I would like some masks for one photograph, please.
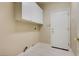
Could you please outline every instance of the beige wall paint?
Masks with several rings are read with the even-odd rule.
[[[44,21],[43,19],[44,23],[43,26],[41,28],[40,33],[40,37],[41,39],[40,40],[41,42],[50,43],[50,13],[57,10],[58,11],[62,11],[62,9],[66,8],[70,8],[70,4],[68,3],[54,3],[50,2],[52,3],[48,2],[50,3],[37,3],[43,8],[44,12]]]
[[[76,20],[77,26],[77,38],[79,38],[79,2],[75,3],[77,4],[77,22]],[[79,41],[77,41],[77,54],[79,57]]]
[[[39,37],[39,32],[17,32],[19,33],[14,33],[9,35],[4,38],[5,40],[3,44],[3,51],[4,52],[0,53],[2,55],[17,55],[22,52],[23,52],[24,49],[27,45],[28,48],[36,44],[39,40],[38,41]]]
[[[79,57],[79,41],[76,39],[79,38],[79,15],[78,17],[79,13],[79,3],[77,2],[73,2],[71,5],[71,47],[75,54],[76,55],[78,55]]]
[[[4,55],[5,53],[4,54],[5,51],[4,46],[5,42],[4,44],[5,40],[4,37],[8,35],[13,33],[15,30],[15,26],[13,12],[13,8],[12,3],[0,3],[0,55]],[[8,40],[7,39],[7,41],[8,41]]]
[[[15,31],[15,24],[14,20],[15,22],[13,14],[13,8],[12,3],[0,3],[0,29],[1,27],[0,32],[1,33],[0,36],[3,37],[5,36],[3,35],[9,34]]]
[[[71,24],[70,28],[71,34],[70,33],[71,42],[70,40],[71,45],[70,43],[72,49],[76,56],[77,48],[76,43],[78,42],[76,41],[77,35],[77,26],[76,22],[77,18],[77,4],[75,3],[71,3],[71,22],[70,26]]]
[[[61,8],[59,9],[66,7],[70,6],[69,5],[69,4],[64,3],[48,4],[43,5],[44,7],[43,6],[44,12],[44,24],[41,28],[41,31],[40,29],[38,25],[37,24],[27,23],[29,22],[25,23],[17,21],[15,21],[14,16],[14,8],[13,3],[0,3],[0,55],[15,55],[21,52],[21,50],[22,52],[24,48],[27,44],[28,47],[31,46],[37,42],[39,41],[36,39],[39,39],[39,33],[38,31],[40,30],[40,41],[42,42],[49,43],[50,41],[50,33],[49,29],[50,23],[50,15],[49,17],[50,12],[49,11],[54,9]],[[74,24],[75,20],[76,17],[77,21],[78,22],[78,17],[77,17],[76,13],[77,14],[79,13],[73,10],[76,9],[78,11],[78,4],[74,3],[70,5],[73,5],[72,6],[71,15],[71,20],[72,18],[71,23],[71,33],[72,31],[71,36],[71,47],[75,53],[75,51],[79,52],[79,47],[78,47],[79,45],[78,40],[77,43],[78,43],[76,46],[76,43],[74,39],[75,37],[76,39],[76,34],[78,38],[79,36],[79,30],[78,32],[79,27],[77,27],[77,34],[76,31],[75,33],[76,29],[75,25],[76,27],[75,23],[76,24],[75,22]],[[34,30],[34,27],[37,26],[37,30]],[[31,42],[31,44],[28,43]],[[76,47],[77,49],[77,50],[75,49]],[[77,25],[79,24],[77,23]],[[78,54],[79,56],[79,53]]]
[[[29,47],[38,42],[39,36],[39,26],[36,24],[29,23],[27,22],[28,23],[20,22],[15,20],[15,14],[14,16],[15,11],[14,13],[14,7],[13,3],[6,2],[4,3],[0,2],[0,55],[15,55],[21,52],[22,52],[26,45],[27,46]],[[37,28],[37,30],[34,30],[35,25]]]
[[[50,39],[49,28],[46,26],[49,26],[50,22],[49,18],[50,20],[49,15],[49,10],[47,9],[46,8],[45,6],[43,10],[44,10],[44,14],[43,17],[44,15],[43,25],[40,30],[40,41],[45,43],[49,43],[50,42],[49,37]]]
[[[27,22],[16,21],[16,32],[31,32],[32,31],[36,32],[40,30],[40,26],[36,24]],[[35,29],[36,26],[36,31]]]
[[[72,48],[75,53],[75,54],[79,56],[79,41],[76,39],[79,38],[79,3],[78,2],[74,2],[70,5],[72,5],[71,14],[71,34],[72,32],[71,37],[72,40],[71,41]]]

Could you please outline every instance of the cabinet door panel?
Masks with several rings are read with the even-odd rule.
[[[43,11],[42,10],[36,3],[32,2],[23,2],[22,5],[22,17],[25,21],[26,20],[38,23],[42,23]]]

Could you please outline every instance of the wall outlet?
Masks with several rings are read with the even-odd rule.
[[[76,39],[79,41],[79,38]]]
[[[34,26],[34,30],[37,30],[37,26]]]

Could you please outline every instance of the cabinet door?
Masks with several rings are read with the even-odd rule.
[[[32,21],[33,22],[42,24],[43,11],[42,10],[35,2],[23,2],[22,5],[22,18],[25,20]]]

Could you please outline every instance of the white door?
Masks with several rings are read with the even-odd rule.
[[[69,32],[70,25],[70,21],[69,10],[64,10],[62,11],[58,11],[51,13],[51,45],[55,47],[66,49],[70,48],[69,47],[70,31]]]

